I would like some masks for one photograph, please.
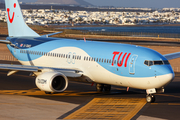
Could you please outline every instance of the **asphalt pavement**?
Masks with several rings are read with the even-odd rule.
[[[123,109],[130,108],[130,112],[134,110],[136,106],[132,107],[132,104],[129,105],[129,101],[125,106],[123,100],[132,100],[136,101],[138,106],[141,100],[143,104],[141,109],[138,109],[137,114],[128,113],[126,112],[127,116],[131,115],[132,119],[165,119],[178,120],[180,117],[179,111],[180,107],[180,73],[176,73],[176,77],[165,89],[165,94],[156,94],[156,103],[147,103],[144,101],[146,94],[144,90],[132,89],[131,87],[128,93],[126,90],[126,88],[114,86],[112,87],[112,91],[109,93],[97,93],[94,86],[88,83],[82,83],[71,81],[69,83],[68,89],[63,93],[48,95],[38,89],[35,84],[35,77],[29,77],[29,72],[20,72],[14,75],[7,77],[7,71],[0,71],[0,97],[1,95],[0,104],[0,119],[12,120],[27,119],[32,119],[36,120],[44,119],[42,120],[51,119],[62,119],[66,118],[74,113],[79,110],[81,110],[76,114],[80,114],[82,108],[86,111],[89,109],[87,104],[92,105],[96,104],[91,101],[98,99],[102,101],[106,100],[108,101],[112,98],[111,102],[106,102],[102,103],[107,105],[103,109],[102,106],[100,111],[103,111],[103,116],[98,116],[99,118],[104,117],[112,120],[114,116],[108,116],[109,112],[106,107],[110,105],[113,101],[117,102],[116,106],[120,104],[121,108],[123,105]],[[120,117],[121,110],[117,107],[113,108],[113,112],[120,113],[115,116]],[[99,112],[95,111],[91,111],[91,114],[96,115],[94,114]],[[121,116],[122,120],[123,118],[122,114]],[[118,103],[118,101],[123,101]]]

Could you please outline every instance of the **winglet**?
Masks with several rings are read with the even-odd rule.
[[[6,8],[7,20],[8,28],[9,36],[12,37],[18,37],[27,36],[31,37],[31,36],[35,37],[39,37],[39,35],[37,33],[27,26],[23,18],[23,17],[19,4],[17,0],[5,0]]]

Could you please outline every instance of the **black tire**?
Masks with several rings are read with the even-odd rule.
[[[146,98],[147,103],[154,103],[155,101],[155,96],[153,95],[147,95]]]
[[[104,84],[100,84],[98,83],[97,82],[96,87],[97,92],[102,92],[104,87]]]
[[[110,92],[111,90],[111,85],[104,85],[104,88],[105,92]]]
[[[152,103],[156,102],[155,101],[155,96],[154,95],[150,96],[152,97]]]

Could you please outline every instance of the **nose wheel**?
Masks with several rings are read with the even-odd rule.
[[[146,101],[149,103],[154,103],[155,101],[155,96],[152,94],[150,94],[146,96]]]

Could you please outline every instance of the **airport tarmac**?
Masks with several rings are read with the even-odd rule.
[[[35,78],[29,77],[27,72],[21,72],[17,74],[7,77],[6,75],[6,71],[0,71],[0,77],[1,75],[0,84],[0,97],[1,95],[0,104],[0,119],[3,120],[41,120],[69,119],[135,119],[142,120],[146,119],[169,120],[178,120],[180,117],[179,111],[180,107],[180,73],[176,73],[176,77],[165,89],[165,94],[156,94],[156,103],[146,103],[145,98],[146,94],[144,90],[130,89],[127,93],[126,88],[113,86],[111,93],[97,93],[94,86],[91,86],[91,84],[86,83],[70,82],[67,90],[63,93],[48,95],[36,88],[35,83]]]

